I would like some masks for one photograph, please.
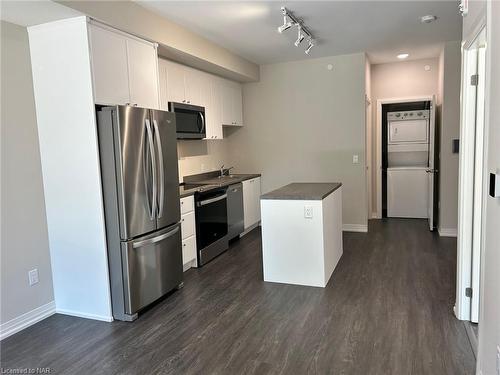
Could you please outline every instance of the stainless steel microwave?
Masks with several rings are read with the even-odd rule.
[[[189,104],[173,102],[169,102],[169,111],[175,113],[176,117],[176,129],[177,139],[202,139],[206,137],[205,109],[206,108]]]

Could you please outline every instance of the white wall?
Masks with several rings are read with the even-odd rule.
[[[481,307],[480,311],[479,332],[478,369],[483,375],[497,375],[497,347],[500,347],[500,229],[500,198],[494,198],[486,196],[485,214],[484,247],[482,257]],[[498,104],[500,100],[500,45],[500,2],[493,1],[488,3],[488,36],[487,49],[490,59],[487,64],[489,88],[487,95],[487,125],[489,129],[486,138],[488,146],[486,168],[488,172],[500,173],[500,108]]]
[[[439,188],[439,198],[440,206],[439,210],[438,227],[440,232],[451,234],[456,233],[458,216],[458,184],[459,154],[452,154],[452,139],[459,139],[460,131],[460,95],[461,73],[461,43],[457,41],[445,43],[440,58],[440,69],[438,101],[439,111],[438,115],[439,119],[440,143]]]
[[[45,208],[36,119],[28,39],[26,28],[1,21],[1,28],[1,146],[1,306],[0,323],[3,324],[33,310],[50,303],[54,300]],[[39,270],[39,283],[30,287],[28,281],[28,271],[35,268]]]
[[[372,137],[373,141],[372,154],[372,169],[374,173],[372,175],[372,205],[373,212],[377,212],[377,198],[380,193],[377,189],[377,184],[379,176],[377,164],[377,154],[381,146],[377,137],[378,126],[377,121],[377,100],[437,95],[438,91],[439,61],[435,58],[400,62],[372,65],[371,74],[372,85],[371,85],[373,129]],[[428,72],[423,68],[427,65],[431,67]]]
[[[227,138],[220,140],[210,140],[206,141],[194,140],[181,140],[177,141],[179,174],[179,179],[181,183],[184,176],[192,175],[214,170],[218,170],[223,163],[226,168],[233,166],[232,161],[228,153],[229,142]]]
[[[292,182],[340,182],[344,183],[343,204],[343,223],[367,228],[367,217],[365,167],[365,54],[355,54],[260,66],[260,82],[243,84],[244,127],[236,130],[228,136],[230,157],[240,171],[262,173],[262,189],[264,193]],[[352,164],[353,153],[359,155],[359,164]],[[332,70],[327,69],[328,64],[333,66]]]

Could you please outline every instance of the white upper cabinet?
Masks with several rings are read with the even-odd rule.
[[[136,104],[140,107],[149,108],[159,108],[158,91],[158,81],[157,50],[148,43],[131,39],[127,39],[128,62],[130,97],[130,103]]]
[[[223,125],[234,126],[243,126],[242,115],[242,91],[241,84],[229,80],[221,79],[220,84],[220,90],[222,94],[222,121]]]
[[[166,96],[165,101],[167,104],[168,109],[168,102],[176,102],[180,103],[185,102],[185,71],[184,67],[178,64],[172,63],[168,61],[160,59],[160,66],[164,76],[164,80],[160,83],[166,87]]]
[[[90,34],[91,54],[93,77],[94,98],[96,103],[103,104],[123,104],[130,101],[130,97],[128,79],[127,52],[127,46],[126,39],[123,35],[111,32],[95,25],[89,25]]]
[[[148,108],[159,108],[158,91],[158,79],[157,52],[156,45],[97,24],[89,23],[89,30],[93,80],[94,96],[95,104],[116,105],[130,104]]]
[[[223,139],[222,118],[222,96],[219,87],[218,83],[219,79],[212,76],[209,83],[210,88],[209,97],[209,105],[205,108],[207,120],[206,135],[206,139]]]

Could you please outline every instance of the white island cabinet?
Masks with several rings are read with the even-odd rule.
[[[261,218],[260,206],[261,184],[261,177],[256,177],[251,179],[243,181],[242,184],[243,185],[244,225],[245,233],[252,229],[260,222]]]
[[[264,281],[321,287],[326,286],[343,252],[342,239],[342,189],[340,183],[293,183],[261,196],[263,259]]]

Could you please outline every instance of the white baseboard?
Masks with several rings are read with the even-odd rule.
[[[440,236],[447,237],[457,237],[457,229],[455,228],[438,228],[438,232]]]
[[[261,225],[261,221],[258,222],[251,226],[246,229],[245,230],[245,231],[240,234],[240,238],[252,231],[254,229]]]
[[[378,213],[376,212],[372,212],[371,215],[371,219],[375,219],[378,218]]]
[[[197,258],[193,259],[184,264],[183,265],[183,272],[185,272],[189,269],[192,268],[196,268],[197,266]]]
[[[342,229],[343,231],[352,232],[364,232],[364,233],[368,232],[368,227],[367,225],[357,224],[344,224],[342,225]]]
[[[0,341],[32,325],[52,315],[56,312],[55,305],[55,300],[32,310],[15,318],[0,325]]]
[[[72,310],[62,309],[56,309],[56,313],[66,315],[72,316],[89,319],[103,321],[108,322],[112,322],[114,317],[110,316],[84,313]]]

